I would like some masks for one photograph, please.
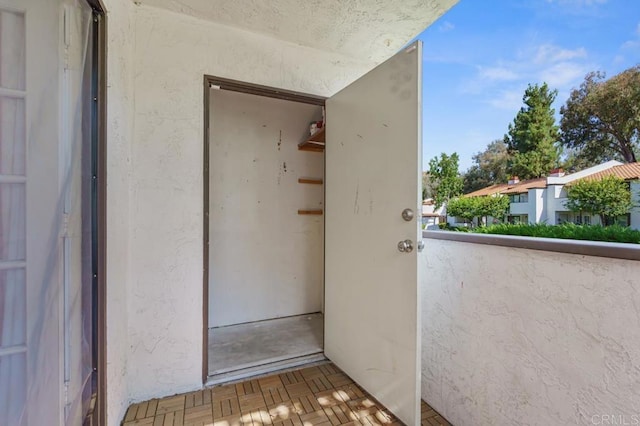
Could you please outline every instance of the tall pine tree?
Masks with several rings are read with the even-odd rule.
[[[545,82],[541,86],[529,84],[523,96],[524,105],[515,117],[513,124],[509,124],[508,133],[503,139],[507,145],[511,158],[509,169],[511,175],[524,179],[530,179],[545,176],[558,164],[559,158],[558,142],[559,138],[559,129],[555,121],[555,110],[551,107],[557,95],[557,90],[550,90]]]

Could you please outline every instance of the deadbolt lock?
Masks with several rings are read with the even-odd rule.
[[[412,209],[408,208],[402,211],[402,218],[406,221],[411,221],[414,217],[414,213]]]

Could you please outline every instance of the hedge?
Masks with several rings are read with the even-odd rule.
[[[640,231],[618,225],[614,225],[605,227],[598,225],[577,225],[568,223],[560,225],[534,224],[498,224],[485,227],[478,227],[471,230],[472,233],[492,234],[552,238],[597,241],[640,244]]]

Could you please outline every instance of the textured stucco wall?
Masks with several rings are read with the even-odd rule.
[[[509,213],[512,215],[521,215],[525,214],[529,216],[531,208],[530,204],[534,204],[534,200],[530,199],[529,200],[528,202],[514,202],[510,203],[509,209]]]
[[[131,349],[128,360],[129,396],[136,401],[201,387],[202,343],[202,320],[203,158],[203,76],[207,74],[320,95],[330,95],[371,68],[372,64],[357,62],[345,57],[312,49],[146,6],[136,6],[134,51],[135,55],[135,133],[131,143],[130,278],[128,285],[128,332]]]
[[[397,52],[425,28],[455,4],[458,0],[396,0],[391,2],[383,0],[331,1],[269,0],[216,1],[206,0],[134,0],[138,3],[165,9],[225,25],[229,25],[277,39],[283,40],[329,52],[339,52],[344,55],[374,62],[380,62]]]
[[[545,192],[545,212],[548,225],[556,225],[556,211],[566,211],[566,208],[564,206],[564,198],[560,198],[562,191],[563,185],[548,185],[548,186]]]
[[[309,122],[322,119],[322,109],[318,106],[241,93],[211,89],[210,130],[210,169],[209,326],[214,327],[322,311],[324,291],[324,229],[322,216],[298,215],[298,209],[323,208],[324,194],[323,185],[298,184],[298,177],[324,178],[324,155],[298,150],[298,143],[309,135]]]
[[[547,189],[533,188],[535,189],[530,189],[528,193],[530,210],[528,214],[529,223],[543,223],[547,221],[547,214],[546,195]]]
[[[630,224],[631,228],[636,229],[640,229],[640,181],[634,181],[630,183],[630,186],[632,201],[634,204],[634,208],[632,208],[630,215]]]
[[[422,284],[423,319],[422,324],[422,397],[456,426],[477,425],[538,425],[603,424],[599,415],[608,414],[623,416],[630,422],[640,413],[640,277],[640,262],[428,239],[421,262],[428,271]]]
[[[128,372],[128,363],[129,345],[127,327],[128,310],[127,299],[128,285],[130,278],[130,186],[131,142],[133,138],[133,49],[134,28],[133,15],[134,5],[128,0],[104,0],[107,11],[107,48],[108,52],[107,71],[107,216],[108,239],[107,248],[107,425],[114,426],[120,424],[129,401]]]

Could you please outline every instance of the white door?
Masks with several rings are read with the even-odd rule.
[[[409,426],[420,424],[420,343],[417,242],[421,241],[420,218],[421,130],[421,44],[416,42],[329,99],[327,103],[325,254],[325,355]],[[398,243],[409,239],[414,250],[401,252]],[[403,219],[402,211],[410,208],[415,216],[409,221]]]

